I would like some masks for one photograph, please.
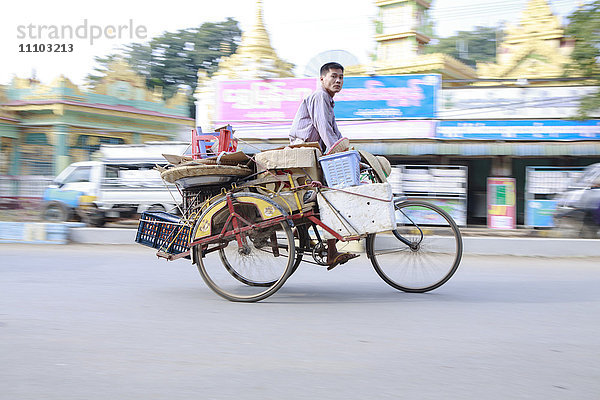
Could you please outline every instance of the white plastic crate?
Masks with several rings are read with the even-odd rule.
[[[390,183],[379,183],[375,184],[366,184],[345,189],[341,191],[332,190],[320,192],[317,198],[321,221],[343,237],[388,231],[394,229],[396,225],[391,187]],[[322,235],[327,239],[331,239],[335,237],[325,230]]]
[[[360,157],[358,151],[352,150],[344,152],[336,153],[331,155],[320,157],[319,159],[325,180],[328,186],[334,188],[343,188],[351,186],[356,186],[360,184]]]

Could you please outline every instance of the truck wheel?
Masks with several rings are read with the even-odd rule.
[[[91,208],[81,208],[77,210],[82,220],[86,225],[94,227],[101,227],[105,225],[106,219],[104,213],[95,207]]]
[[[106,224],[106,220],[103,215],[99,214],[96,214],[89,217],[88,222],[89,225],[95,227],[102,227]]]
[[[58,202],[50,202],[45,204],[42,211],[42,219],[47,221],[56,222],[63,222],[67,221],[70,217],[71,213],[67,206],[62,203]]]

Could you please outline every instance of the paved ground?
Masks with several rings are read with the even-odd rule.
[[[457,274],[443,287],[429,294],[411,295],[395,291],[380,280],[363,257],[328,272],[312,265],[300,269],[276,295],[258,304],[229,303],[208,290],[194,268],[186,261],[167,262],[155,258],[153,250],[140,246],[62,246],[0,245],[0,399],[275,399],[442,399],[597,399],[600,392],[600,290],[600,258],[537,258],[498,256],[466,256]]]

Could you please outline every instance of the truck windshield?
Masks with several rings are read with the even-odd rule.
[[[67,169],[57,176],[55,180],[56,183],[61,184],[71,183],[78,182],[89,182],[92,168],[91,166],[81,166],[70,169]]]

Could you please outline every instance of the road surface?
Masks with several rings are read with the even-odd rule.
[[[57,399],[403,399],[600,399],[600,260],[596,258],[538,258],[499,256],[466,256],[456,275],[446,285],[428,294],[405,294],[389,287],[375,274],[365,256],[330,271],[310,265],[300,268],[277,294],[262,302],[250,304],[230,303],[207,289],[194,266],[186,260],[170,262],[155,258],[153,250],[142,246],[37,245],[0,245],[0,400]]]

